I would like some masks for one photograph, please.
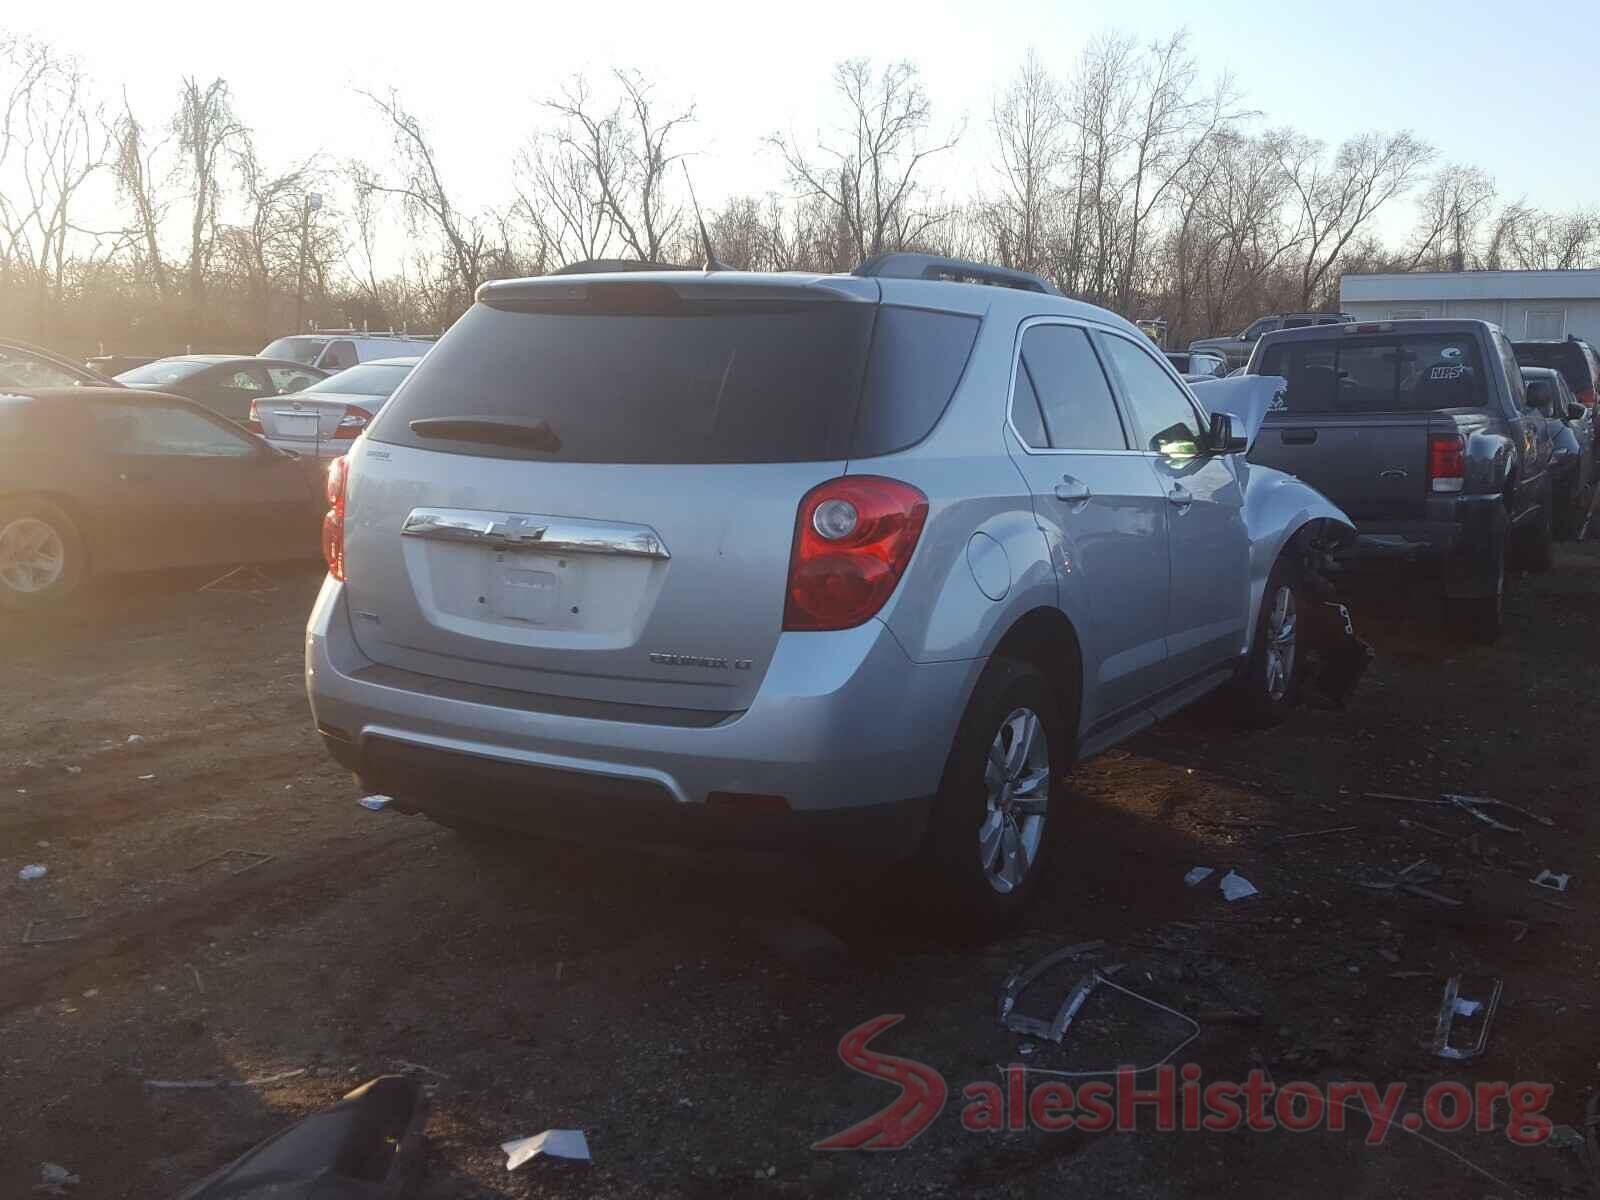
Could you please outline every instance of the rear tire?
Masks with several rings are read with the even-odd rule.
[[[1530,572],[1543,573],[1553,566],[1552,544],[1554,539],[1554,506],[1555,492],[1552,484],[1546,491],[1539,517],[1527,534],[1519,549],[1519,564]]]
[[[1039,669],[1027,662],[996,657],[985,667],[959,725],[932,810],[919,865],[940,914],[952,919],[960,932],[990,936],[1001,931],[1021,914],[1046,870],[1064,825],[1064,782],[1074,746],[1058,696]]]
[[[1313,601],[1293,563],[1280,558],[1267,579],[1247,667],[1233,687],[1239,723],[1249,728],[1271,728],[1285,721],[1297,702],[1304,671],[1305,655],[1302,622]]]
[[[56,505],[42,498],[23,497],[0,502],[0,609],[35,610],[61,603],[75,591],[86,573],[87,558],[83,539],[71,518]]]

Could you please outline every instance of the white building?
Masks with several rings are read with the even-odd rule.
[[[1453,317],[1479,318],[1497,323],[1512,340],[1561,339],[1571,334],[1600,346],[1600,270],[1541,270],[1537,271],[1474,271],[1451,273],[1345,274],[1341,281],[1341,309],[1360,321]]]

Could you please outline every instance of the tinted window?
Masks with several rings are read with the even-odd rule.
[[[1127,449],[1127,443],[1107,380],[1084,329],[1057,325],[1038,325],[1027,330],[1022,343],[1022,369],[1029,377],[1043,417],[1045,436],[1050,447],[1060,449]]]
[[[1568,342],[1545,343],[1533,342],[1514,343],[1515,359],[1522,365],[1554,368],[1560,370],[1570,387],[1576,392],[1593,389],[1590,364],[1580,344]]]
[[[686,463],[820,461],[848,458],[876,306],[850,302],[689,300],[667,285],[586,285],[582,311],[475,306],[440,340],[369,429],[371,439],[447,452],[545,460],[629,463]],[[408,425],[419,418],[469,416],[545,424],[561,445],[552,451],[493,443],[419,437]]]
[[[1339,324],[1342,323],[1341,318],[1335,317],[1320,317],[1315,321],[1318,326]]]
[[[960,380],[981,322],[973,316],[882,306],[877,315],[860,414],[852,457],[869,457],[903,449],[925,439],[942,415]]]
[[[292,393],[307,389],[322,378],[320,373],[314,374],[298,368],[280,367],[272,367],[266,369],[273,390],[282,393]]]
[[[261,392],[267,390],[266,376],[261,372],[248,368],[226,369],[217,376],[216,383],[220,386],[231,389],[252,392]]]
[[[1047,448],[1048,440],[1044,428],[1037,396],[1029,377],[1029,373],[1018,360],[1011,407],[1012,421],[1019,436],[1026,445],[1035,448]]]
[[[1538,409],[1548,415],[1552,415],[1556,413],[1560,399],[1554,377],[1546,376],[1525,377],[1524,381],[1528,407]]]
[[[315,364],[327,370],[340,370],[354,366],[358,361],[357,353],[353,342],[340,340],[332,342],[323,353],[319,361]]]
[[[213,457],[244,458],[256,453],[254,445],[244,437],[186,408],[132,404],[97,403],[92,406],[93,429],[88,435],[96,446],[107,453],[144,456]]]
[[[1341,337],[1337,340],[1286,342],[1267,347],[1258,373],[1284,376],[1289,384],[1274,409],[1294,414],[1423,411],[1445,408],[1482,407],[1486,402],[1484,370],[1477,337],[1467,333],[1364,337]]]
[[[1144,441],[1141,448],[1175,456],[1191,456],[1199,452],[1202,441],[1199,415],[1182,387],[1163,370],[1150,355],[1126,338],[1105,335],[1100,339],[1121,382],[1123,394],[1132,407]]]
[[[1286,318],[1283,323],[1283,328],[1288,329],[1310,327],[1313,323],[1313,319],[1308,317]]]
[[[1250,326],[1246,333],[1246,337],[1253,340],[1266,333],[1279,327],[1275,318],[1263,318]]]
[[[259,357],[266,358],[273,358],[313,365],[327,343],[327,339],[303,337],[288,337],[278,339],[270,343],[260,352]]]

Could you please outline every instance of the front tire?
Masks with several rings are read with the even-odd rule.
[[[34,610],[60,603],[75,591],[85,574],[86,556],[83,540],[74,522],[56,505],[41,498],[23,498],[0,502],[0,609]]]
[[[1302,635],[1302,620],[1313,600],[1292,564],[1280,558],[1267,579],[1250,654],[1244,672],[1234,687],[1241,723],[1250,728],[1270,728],[1284,721],[1297,702],[1304,671],[1305,651]]]
[[[1044,873],[1063,824],[1064,783],[1073,745],[1059,698],[1039,669],[1018,659],[994,658],[984,670],[958,728],[932,811],[921,863],[938,901],[937,907],[966,931],[996,934],[1022,912]]]

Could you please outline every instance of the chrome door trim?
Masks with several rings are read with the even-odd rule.
[[[610,555],[668,560],[671,556],[658,534],[648,526],[573,518],[488,511],[421,507],[411,510],[401,527],[402,536],[471,543],[498,550]]]

